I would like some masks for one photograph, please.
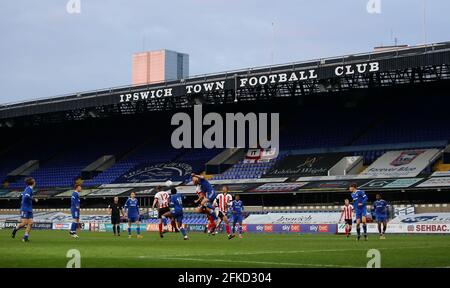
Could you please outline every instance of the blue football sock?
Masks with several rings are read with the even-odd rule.
[[[71,228],[71,232],[75,233],[76,231],[77,223],[73,222],[72,221]]]
[[[139,225],[136,229],[138,235],[140,235],[140,227]]]
[[[131,228],[129,226],[128,230],[128,234],[131,235]]]
[[[181,226],[180,231],[184,237],[185,236],[187,235],[185,230],[183,226],[182,228]]]
[[[365,236],[367,233],[367,225],[365,224],[363,224],[363,229]]]

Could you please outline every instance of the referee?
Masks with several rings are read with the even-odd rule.
[[[108,206],[110,215],[111,217],[111,222],[113,229],[114,235],[120,236],[120,216],[122,215],[123,218],[124,214],[122,206],[120,206],[118,197],[114,197],[114,202]]]

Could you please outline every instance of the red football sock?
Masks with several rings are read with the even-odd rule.
[[[226,224],[225,228],[226,226],[226,232],[228,235],[231,234],[231,230],[229,224]]]
[[[158,226],[159,228],[159,232],[162,233],[163,229],[163,225],[161,222]]]

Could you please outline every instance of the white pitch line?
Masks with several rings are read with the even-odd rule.
[[[215,262],[238,263],[256,264],[267,265],[271,265],[294,266],[300,266],[321,267],[325,267],[348,268],[358,268],[355,266],[336,265],[330,264],[318,264],[296,263],[276,262],[258,261],[236,260],[214,259],[207,259],[189,258],[167,257],[165,258],[161,258],[159,259],[170,260],[181,260],[186,261],[209,262]]]
[[[367,251],[370,247],[365,248],[349,249],[331,249],[309,250],[302,250],[280,251],[258,251],[252,252],[226,253],[204,254],[192,254],[174,255],[174,257],[197,257],[206,256],[204,257],[211,256],[234,256],[251,255],[274,254],[289,254],[312,253],[316,253],[339,252],[362,251]],[[394,250],[417,249],[427,249],[431,247],[418,246],[414,247],[397,247],[375,248],[381,250]],[[143,255],[145,256],[138,256],[138,258],[154,258],[150,257]],[[446,246],[439,247],[432,247],[435,248],[450,248],[450,247]],[[165,258],[158,257],[158,259],[167,259]]]

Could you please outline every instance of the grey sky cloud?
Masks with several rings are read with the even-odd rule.
[[[391,44],[391,30],[400,43],[415,45],[423,42],[423,2],[427,1],[427,42],[440,42],[450,40],[449,20],[450,2],[443,0],[381,0],[382,8],[381,14],[369,14],[366,10],[367,0],[324,0],[320,1],[292,0],[269,1],[261,0],[186,0],[151,1],[147,0],[81,0],[81,14],[67,14],[66,9],[67,0],[34,1],[30,0],[17,0],[0,2],[0,102],[4,103],[124,85],[128,85],[131,80],[131,54],[138,51],[165,48],[190,54],[190,70],[192,75],[271,64],[272,48],[275,64],[370,51],[374,46]]]

